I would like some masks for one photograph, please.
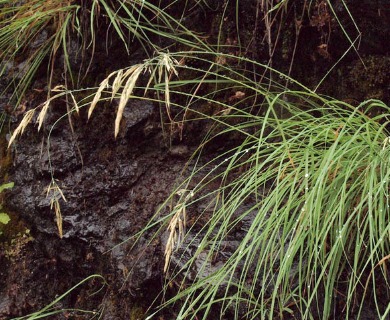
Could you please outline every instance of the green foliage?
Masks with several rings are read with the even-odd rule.
[[[58,51],[61,47],[66,48],[66,42],[68,39],[66,35],[74,20],[79,6],[71,4],[71,1],[60,1],[56,0],[52,1],[34,0],[21,2],[2,0],[0,3],[0,59],[3,65],[0,71],[0,75],[4,75],[11,72],[12,69],[16,69],[15,74],[7,74],[16,80],[15,84],[14,95],[19,98],[23,95],[30,84],[38,68],[43,62],[45,58],[50,57],[51,61],[49,65],[53,64]],[[16,62],[18,55],[24,55],[26,60],[18,70],[13,66]],[[55,30],[50,33],[50,29]]]
[[[92,60],[94,53],[100,25],[104,25],[120,39],[129,54],[130,44],[137,40],[148,53],[160,49],[149,37],[155,36],[172,39],[177,43],[188,44],[195,47],[202,48],[208,47],[196,34],[189,31],[179,20],[175,19],[166,12],[165,8],[161,8],[148,1],[137,0],[133,1],[120,0],[116,1],[104,0],[92,1],[32,0],[17,2],[19,1],[0,0],[0,59],[2,63],[0,70],[0,75],[14,79],[14,96],[20,101],[33,79],[38,69],[48,60],[49,89],[55,67],[59,65],[63,67],[65,79],[70,80],[69,86],[75,81],[69,55],[71,41],[76,41],[78,48],[76,53],[79,58],[85,58],[87,50]],[[16,65],[22,56],[23,64]]]
[[[188,179],[173,192],[182,196],[171,212],[162,218],[146,227],[144,231],[158,224],[173,231],[166,250],[168,264],[173,251],[185,243],[187,233],[199,240],[198,248],[189,260],[183,260],[180,270],[171,265],[168,280],[176,284],[194,270],[198,273],[192,284],[179,289],[178,294],[161,307],[167,307],[180,301],[181,307],[178,319],[208,319],[214,307],[232,312],[235,319],[272,318],[294,312],[304,319],[310,319],[319,314],[324,320],[329,317],[340,286],[345,286],[345,313],[349,316],[356,301],[362,305],[367,296],[358,292],[368,287],[377,302],[378,279],[386,279],[385,263],[390,249],[387,239],[390,231],[388,192],[390,175],[388,125],[389,107],[379,101],[372,100],[364,102],[355,108],[347,103],[318,95],[277,71],[249,59],[209,52],[193,51],[169,53],[169,62],[190,58],[201,61],[203,68],[196,68],[175,62],[171,75],[190,71],[197,76],[188,80],[165,76],[154,76],[153,70],[168,70],[163,56],[112,74],[113,80],[107,78],[97,90],[92,110],[98,101],[116,98],[136,98],[132,93],[138,77],[130,78],[139,70],[150,70],[151,79],[146,86],[137,88],[141,92],[155,92],[163,106],[182,108],[172,123],[185,123],[187,114],[192,113],[197,120],[203,119],[215,123],[202,146],[219,137],[241,136],[242,143],[226,149],[223,153],[205,165],[199,164]],[[245,235],[235,250],[221,266],[205,276],[204,272],[234,230],[251,216],[252,220]],[[189,208],[197,206],[207,208],[201,215],[208,215],[204,225],[182,226],[187,216],[192,216]],[[289,79],[297,90],[289,90],[272,79]],[[214,105],[214,114],[203,113],[201,105]],[[266,71],[271,75],[266,84],[256,82]],[[199,256],[208,256],[199,267]],[[198,94],[200,87],[207,87],[206,93]],[[80,102],[79,107],[89,106],[89,102]],[[368,115],[374,108],[376,116],[372,117]],[[378,316],[383,312],[377,304]]]
[[[310,111],[301,111],[306,107],[285,102],[276,96],[266,96],[267,111],[261,116],[252,116],[239,125],[227,128],[223,133],[251,131],[243,143],[197,169],[193,174],[213,168],[191,191],[195,196],[192,202],[183,204],[191,208],[207,200],[203,214],[209,218],[201,231],[192,231],[199,240],[198,249],[188,261],[183,261],[183,268],[173,270],[173,280],[178,281],[189,272],[200,270],[194,283],[177,294],[166,306],[181,299],[182,305],[178,319],[207,319],[214,304],[221,310],[234,309],[235,319],[242,318],[243,309],[247,319],[273,319],[277,314],[281,316],[294,310],[304,319],[312,319],[318,313],[322,319],[328,319],[332,311],[332,304],[342,283],[345,287],[345,310],[347,319],[355,304],[362,305],[367,296],[358,294],[358,288],[370,288],[377,302],[380,282],[387,278],[385,266],[390,248],[388,239],[390,231],[389,204],[390,152],[387,131],[389,108],[379,101],[367,101],[355,109],[347,105],[302,92],[287,92],[282,95],[288,100],[305,98]],[[236,249],[223,265],[207,277],[203,275],[231,234],[248,220],[252,219],[246,234]],[[371,119],[362,111],[374,107],[382,108],[382,115]],[[285,118],[278,116],[280,106],[290,115]],[[203,266],[199,267],[200,256],[207,253]],[[191,185],[192,176],[180,189]],[[381,309],[377,304],[378,316],[383,316]],[[238,111],[233,117],[246,115]],[[374,277],[368,276],[375,271],[380,272]],[[175,214],[175,210],[166,219],[170,220]],[[217,180],[220,187],[214,188]]]
[[[8,214],[7,214],[3,212],[1,213],[0,214],[0,236],[1,236],[3,232],[1,230],[2,225],[7,224],[11,219]]]
[[[14,187],[14,183],[12,182],[8,182],[10,183],[7,183],[0,185],[0,193],[4,191],[4,190],[11,189]]]
[[[0,236],[2,235],[3,231],[4,225],[8,224],[10,220],[11,220],[9,215],[6,213],[0,213]],[[14,184],[13,182],[9,182],[11,183],[6,183],[1,185],[0,188],[0,193],[7,189],[9,189],[13,188]],[[0,210],[2,208],[1,204],[0,206]]]
[[[368,289],[378,302],[379,284],[387,277],[385,266],[390,248],[388,237],[390,232],[389,201],[390,155],[388,131],[390,109],[383,102],[372,100],[364,102],[355,108],[344,102],[321,96],[295,83],[297,90],[289,90],[270,80],[267,86],[254,82],[265,69],[274,74],[273,78],[286,77],[267,67],[256,62],[226,55],[215,55],[215,59],[210,59],[210,53],[195,52],[196,58],[209,65],[204,70],[183,66],[177,66],[178,73],[191,69],[199,74],[194,80],[170,80],[171,105],[183,108],[183,113],[199,114],[197,119],[206,119],[216,124],[205,139],[203,146],[219,137],[241,136],[243,142],[237,146],[229,148],[208,163],[196,166],[190,177],[173,192],[182,196],[171,212],[167,215],[150,225],[145,230],[161,223],[171,231],[166,250],[168,257],[179,247],[188,245],[186,234],[199,241],[198,248],[189,260],[183,260],[179,269],[172,265],[169,278],[170,283],[179,283],[195,270],[198,274],[193,284],[183,283],[176,296],[162,306],[168,308],[174,303],[181,303],[178,319],[208,319],[214,306],[221,310],[230,310],[235,318],[264,319],[295,312],[305,319],[310,319],[319,314],[324,320],[330,316],[340,286],[344,287],[346,317],[350,315],[356,302],[363,306]],[[231,234],[248,220],[252,219],[246,234],[234,251],[222,265],[210,274],[206,272]],[[244,61],[254,66],[248,70],[258,70],[259,74],[254,74],[217,62],[236,59],[241,66]],[[214,115],[203,114],[199,105],[210,104],[215,107]],[[182,226],[184,220],[206,221],[204,225]],[[199,86],[208,86],[214,89],[203,95],[197,94]],[[152,90],[163,93],[167,84],[156,83]],[[189,208],[204,208],[204,220]],[[191,53],[180,52],[170,55],[177,60]],[[383,316],[384,310],[377,304],[378,316]],[[162,206],[162,210],[168,206],[168,202]],[[364,294],[358,293],[364,287]],[[189,246],[185,251],[192,252]]]
[[[0,213],[0,224],[7,224],[10,220],[10,218],[8,214],[4,213]],[[1,232],[0,234],[1,236]]]

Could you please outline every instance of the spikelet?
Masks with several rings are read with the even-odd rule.
[[[92,102],[88,111],[88,119],[89,119],[96,106],[96,105],[99,101],[101,97],[102,92],[108,87],[109,81],[111,77],[117,73],[117,71],[115,71],[113,72],[101,82],[97,91]]]
[[[117,93],[121,86],[125,78],[124,79],[123,73],[123,69],[119,69],[117,75],[115,78],[112,85],[112,89],[111,102],[114,98],[116,93]]]
[[[33,110],[30,110],[25,113],[21,122],[15,130],[12,135],[10,139],[8,144],[8,148],[11,146],[15,139],[19,134],[23,134],[24,131],[27,126],[31,121],[34,115],[35,111],[35,109],[31,109]]]
[[[79,111],[80,109],[76,100],[73,94],[71,93],[73,92],[69,92],[70,95],[74,104],[75,109],[77,113],[78,115],[79,113]]]
[[[180,245],[183,241],[186,233],[187,221],[187,214],[186,207],[187,203],[194,195],[191,190],[185,197],[184,201],[180,202],[176,205],[174,209],[175,213],[172,217],[168,225],[167,229],[169,233],[164,253],[165,257],[164,270],[163,268],[164,274],[168,269],[171,258],[173,250]],[[186,189],[181,189],[175,193],[181,196],[188,192]]]
[[[164,253],[165,257],[164,270],[164,274],[168,269],[169,264],[174,248],[181,243],[184,237],[186,228],[186,207],[185,203],[181,203],[175,207],[176,212],[170,221],[167,229],[169,233],[168,239],[166,244]]]
[[[129,69],[128,72],[130,75],[126,83],[121,95],[115,122],[115,138],[116,138],[119,132],[120,122],[122,118],[123,112],[127,102],[131,95],[135,86],[137,80],[140,74],[143,70],[145,66],[141,64],[137,64]]]
[[[178,76],[178,72],[175,68],[175,66],[179,65],[179,62],[175,59],[171,58],[168,53],[164,53],[159,63],[159,69],[158,67],[159,77],[159,82],[161,82],[162,76],[164,73],[165,91],[165,101],[166,109],[169,116],[170,110],[170,95],[169,84],[172,73]]]
[[[51,102],[52,101],[62,96],[67,94],[67,93],[66,89],[61,89],[65,87],[61,86],[57,86],[52,90],[54,91],[58,91],[62,92],[52,97],[45,102],[42,106],[42,108],[38,116],[37,120],[39,124],[38,127],[38,131],[40,131],[40,127],[41,128]]]
[[[59,201],[61,197],[66,203],[66,199],[61,189],[55,181],[53,180],[47,188],[47,197],[50,197],[50,209],[52,210],[54,209],[55,214],[56,218],[56,222],[59,235],[60,239],[61,238],[63,237],[62,216],[61,211],[61,207]]]
[[[43,123],[45,117],[47,113],[48,109],[50,105],[51,99],[48,99],[43,105],[41,110],[38,116],[37,120],[39,125],[38,126],[38,131],[40,131],[40,129]]]

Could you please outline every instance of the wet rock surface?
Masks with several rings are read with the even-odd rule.
[[[31,234],[34,239],[28,246],[27,254],[13,263],[25,265],[25,269],[17,271],[14,276],[23,278],[22,283],[11,276],[12,262],[4,273],[2,279],[9,277],[8,283],[15,282],[19,289],[7,286],[0,293],[8,299],[2,299],[0,317],[21,315],[35,310],[41,301],[49,302],[57,295],[63,292],[89,274],[98,273],[108,279],[108,291],[127,292],[123,298],[127,304],[142,298],[144,307],[153,299],[149,291],[161,290],[162,276],[161,270],[162,252],[158,241],[150,245],[146,235],[133,249],[134,239],[126,241],[146,226],[158,207],[168,196],[187,159],[169,151],[169,141],[161,131],[159,110],[149,102],[130,101],[124,112],[120,136],[116,141],[113,136],[115,108],[98,110],[87,124],[83,116],[72,120],[75,130],[73,134],[66,118],[51,131],[50,139],[44,134],[36,135],[36,128],[31,127],[28,133],[20,139],[15,147],[10,179],[15,182],[15,188],[8,194],[7,209],[18,213],[31,227]],[[101,305],[116,311],[105,315],[106,320],[112,317],[127,318],[126,308],[109,308],[108,304],[115,303],[108,293],[104,299],[94,299],[94,308]],[[51,197],[56,197],[60,203],[63,223],[63,239],[59,238],[54,213],[51,209]],[[57,194],[47,193],[47,189],[53,178],[64,193],[65,201]],[[50,126],[61,113],[50,114],[45,132],[49,132]],[[32,293],[34,286],[42,286],[43,282],[47,287],[43,296],[41,290]],[[75,299],[76,292],[68,298]],[[7,261],[6,257],[1,257],[2,261]],[[43,281],[41,277],[46,277],[48,281]],[[115,246],[125,241],[122,246]],[[116,293],[115,299],[120,299]]]

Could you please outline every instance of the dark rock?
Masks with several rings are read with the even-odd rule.
[[[36,307],[44,300],[50,302],[53,297],[69,289],[69,285],[75,283],[73,273],[82,268],[78,280],[83,275],[99,273],[108,278],[116,289],[116,295],[127,291],[130,295],[122,298],[151,303],[150,286],[156,294],[162,285],[161,262],[163,258],[158,240],[150,245],[147,232],[144,239],[135,246],[133,236],[143,229],[172,189],[175,180],[186,161],[185,157],[175,158],[169,157],[160,130],[150,132],[146,140],[144,134],[145,126],[158,127],[159,117],[153,105],[148,102],[131,100],[128,104],[123,115],[120,137],[113,139],[113,121],[115,117],[114,109],[97,109],[87,125],[81,124],[82,118],[74,120],[75,134],[70,131],[68,121],[60,121],[54,131],[42,130],[52,134],[48,145],[46,138],[37,139],[33,132],[37,129],[31,126],[17,143],[11,177],[15,184],[7,199],[7,208],[17,213],[31,225],[35,248],[44,247],[45,259],[35,259],[35,255],[23,257],[27,261],[34,259],[38,271],[50,260],[61,269],[47,275],[49,281],[59,281],[61,285],[50,289],[51,295],[36,300]],[[18,284],[19,299],[25,303],[30,298],[20,295],[20,291],[31,292],[31,287],[45,282],[32,271],[31,276],[27,277],[28,281]],[[57,199],[61,208],[63,227],[63,238],[59,239],[54,210],[50,208],[52,199]],[[13,315],[21,315],[35,308],[19,305],[14,308]],[[59,112],[51,111],[46,122],[47,129],[55,122]],[[60,192],[46,192],[54,180],[67,200],[62,199]],[[95,301],[95,307],[112,303],[106,300]],[[16,295],[12,295],[6,305],[15,305]],[[129,314],[122,310],[116,312],[122,318]],[[86,259],[89,250],[93,258]],[[58,274],[65,267],[66,273]]]

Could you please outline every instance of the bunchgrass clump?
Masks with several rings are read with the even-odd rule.
[[[213,59],[203,58],[198,52],[198,58],[208,62],[209,67],[195,79],[170,81],[171,101],[186,100],[182,109],[200,114],[198,118],[216,122],[221,129],[209,134],[204,145],[218,136],[240,133],[243,139],[241,144],[225,151],[210,162],[194,169],[193,173],[176,191],[186,190],[191,197],[184,196],[163,220],[170,226],[184,210],[202,203],[208,213],[203,226],[183,226],[178,229],[185,230],[199,241],[197,250],[189,260],[183,261],[180,270],[173,266],[169,276],[171,283],[178,283],[195,269],[199,275],[192,284],[184,281],[176,296],[163,305],[181,302],[178,319],[207,319],[214,308],[233,313],[235,318],[272,318],[294,313],[305,319],[320,317],[327,320],[336,309],[335,301],[342,298],[346,317],[359,313],[367,298],[372,297],[379,317],[387,313],[380,301],[387,298],[380,284],[387,280],[386,264],[388,259],[390,227],[389,208],[389,107],[379,101],[367,101],[355,107],[341,101],[318,95],[304,87],[294,90],[284,89],[276,83],[266,86],[253,82],[250,74],[219,63],[235,57],[218,55]],[[204,271],[221,250],[221,244],[251,215],[252,221],[239,245],[224,263],[211,274],[204,275]],[[221,110],[213,115],[202,114],[197,106],[210,102]],[[186,241],[181,233],[177,244],[170,242],[166,254],[170,255]],[[208,85],[211,78],[215,90],[205,95],[196,94],[199,87]],[[208,259],[199,267],[199,257],[206,254]],[[185,218],[191,221],[191,210],[187,209]],[[194,91],[179,90],[191,84]],[[268,67],[254,63],[254,70]],[[164,85],[157,84],[153,90],[163,90]],[[189,189],[193,179],[199,183]],[[217,180],[220,187],[214,188]]]
[[[16,80],[14,84],[13,95],[20,99],[23,95],[32,81],[36,72],[46,58],[50,58],[51,62],[48,71],[53,70],[53,65],[58,52],[60,49],[64,50],[66,59],[67,57],[66,44],[70,37],[67,34],[74,24],[76,19],[77,12],[80,7],[71,1],[53,1],[33,0],[17,2],[4,0],[0,2],[0,59],[2,62],[0,73],[1,76],[8,72],[8,77]],[[16,59],[21,56],[24,56],[24,61],[22,66],[18,68],[15,66],[9,67],[17,63]],[[69,60],[65,59],[65,66],[69,66]],[[9,74],[11,70],[15,70],[13,75]]]
[[[378,316],[388,313],[378,301],[385,295],[379,285],[387,280],[386,264],[388,259],[390,226],[389,210],[390,148],[388,126],[390,110],[383,102],[371,100],[354,107],[347,103],[318,95],[288,77],[288,82],[298,89],[291,90],[268,78],[266,85],[253,81],[266,71],[275,79],[286,79],[285,75],[257,62],[235,56],[191,51],[163,54],[132,67],[112,73],[89,98],[78,103],[78,108],[90,107],[90,115],[101,100],[119,99],[124,107],[128,99],[151,99],[168,111],[174,107],[185,123],[188,112],[198,116],[192,118],[216,123],[201,146],[205,146],[216,138],[240,134],[240,142],[233,147],[224,147],[220,154],[204,165],[195,166],[191,175],[171,194],[183,194],[170,213],[155,220],[144,231],[159,224],[162,230],[168,226],[171,234],[178,232],[167,244],[165,269],[169,283],[182,283],[175,296],[163,304],[162,308],[175,304],[179,308],[178,319],[209,319],[210,313],[216,310],[228,312],[236,319],[247,319],[283,317],[288,314],[297,314],[304,319],[317,318],[328,319],[335,309],[334,300],[342,298],[346,317],[359,312],[359,308],[369,296],[374,297]],[[222,249],[221,245],[248,219],[250,224],[234,250],[223,263],[205,276],[205,271]],[[177,248],[185,246],[187,234],[198,240],[198,248],[189,259],[183,260],[181,268],[169,263]],[[203,68],[187,67],[185,62],[189,57],[199,60]],[[201,106],[206,104],[215,106],[215,113],[205,115]],[[199,221],[202,215],[208,215],[201,225],[187,225],[187,221]],[[188,283],[185,278],[194,269],[199,274]],[[149,80],[138,85],[140,74],[148,73]],[[189,80],[179,78],[187,72],[195,76]],[[116,126],[118,131],[122,108],[118,109]],[[189,209],[198,206],[208,209],[203,212]],[[198,94],[202,87],[207,87],[206,94]],[[145,95],[136,96],[134,90]]]
[[[201,230],[191,235],[199,240],[198,249],[190,260],[182,262],[181,270],[173,269],[173,280],[182,279],[186,272],[199,271],[198,278],[182,290],[166,304],[181,301],[179,319],[207,319],[214,305],[220,310],[233,309],[235,318],[262,319],[294,313],[305,319],[317,318],[328,319],[334,311],[336,298],[344,301],[346,318],[357,312],[369,295],[374,298],[378,316],[384,316],[385,311],[379,302],[388,299],[388,293],[382,291],[388,279],[387,267],[390,247],[389,182],[390,174],[389,163],[390,147],[387,129],[389,108],[379,101],[368,101],[355,108],[343,103],[300,92],[284,92],[283,96],[288,99],[305,98],[307,110],[275,97],[265,99],[266,114],[251,117],[240,125],[226,129],[225,135],[235,130],[252,131],[241,144],[194,171],[194,178],[207,168],[213,168],[191,192],[196,198],[189,205],[193,206],[213,198],[206,208],[214,208],[212,213],[205,213],[209,218]],[[252,220],[249,228],[236,249],[223,265],[210,275],[202,277],[203,272],[219,253],[222,244],[250,215]],[[383,113],[371,119],[367,114],[368,109],[379,106]],[[203,266],[199,267],[199,256],[206,252],[208,256]],[[282,119],[278,114],[281,107],[289,114]],[[220,187],[215,189],[215,180],[220,181]],[[200,196],[207,190],[208,197]],[[167,219],[177,214],[174,210]]]

